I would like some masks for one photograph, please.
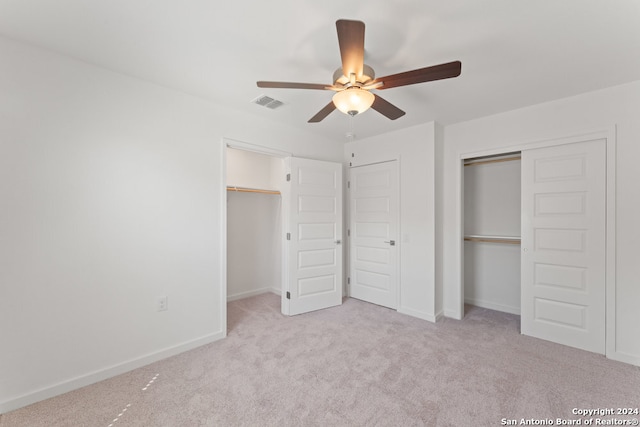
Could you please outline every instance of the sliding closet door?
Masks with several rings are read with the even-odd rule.
[[[524,334],[603,354],[605,350],[605,234],[606,147],[604,139],[531,150],[522,151],[522,246],[521,269],[522,278],[521,329]]]
[[[342,164],[290,157],[290,174],[289,233],[287,237],[288,287],[283,298],[283,313],[293,315],[342,304]]]

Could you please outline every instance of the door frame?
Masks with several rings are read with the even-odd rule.
[[[616,343],[616,305],[615,301],[616,291],[616,143],[616,126],[612,125],[605,129],[583,132],[577,132],[569,136],[540,140],[527,141],[485,150],[464,152],[457,152],[456,173],[457,180],[456,187],[456,194],[459,208],[456,213],[457,226],[453,242],[457,258],[456,263],[459,267],[459,274],[457,278],[458,297],[457,311],[451,314],[458,319],[462,319],[464,315],[464,246],[463,242],[464,228],[464,161],[470,158],[505,154],[513,152],[575,143],[604,138],[606,147],[606,210],[605,285],[605,343],[606,357],[628,363],[633,363],[629,357],[617,352]]]
[[[293,157],[291,153],[266,147],[259,145],[248,143],[223,137],[221,147],[220,179],[221,183],[220,192],[220,244],[219,248],[220,252],[220,304],[219,308],[221,329],[223,338],[227,336],[227,187],[227,148],[242,150],[284,159],[288,157]],[[281,290],[284,289],[286,278],[285,271],[288,266],[288,262],[284,254],[284,244],[283,242],[282,259]],[[281,194],[281,212],[288,212],[289,206],[289,201],[285,194]],[[284,230],[285,223],[288,219],[288,216],[283,214],[281,217],[281,229]]]
[[[399,154],[397,156],[361,164],[353,165],[349,164],[347,167],[348,171],[348,180],[349,184],[345,193],[345,215],[347,219],[347,225],[346,229],[350,231],[352,227],[351,196],[350,187],[350,183],[352,179],[351,172],[352,168],[362,167],[391,162],[396,162],[396,190],[398,195],[397,204],[397,222],[396,226],[397,234],[397,260],[394,274],[396,275],[396,307],[395,311],[401,312],[401,297],[402,283],[401,276],[402,236],[401,208],[402,204],[401,197],[401,160]],[[351,256],[351,236],[347,232],[347,240],[348,244],[346,257],[345,274],[346,279],[350,278],[352,261]],[[351,298],[351,288],[348,280],[345,280],[347,289],[345,295]]]

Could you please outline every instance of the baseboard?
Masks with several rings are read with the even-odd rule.
[[[155,362],[216,341],[224,338],[225,333],[221,331],[171,347],[134,359],[102,369],[47,387],[38,390],[0,403],[0,414],[6,413],[25,406],[90,385],[103,380],[119,375]]]
[[[270,292],[281,296],[281,292],[279,288],[269,287],[265,287],[258,289],[234,294],[226,296],[228,302],[246,298],[259,295]]]
[[[279,296],[283,295],[282,294],[282,291],[280,287],[271,287],[273,288],[269,288],[269,291]]]
[[[405,314],[414,317],[429,321],[433,323],[437,322],[437,316],[432,314],[409,308],[404,307],[400,307],[397,309],[398,313]]]
[[[458,320],[462,320],[463,316],[464,318],[464,312],[461,317],[460,313],[458,311],[445,309],[443,313],[444,315],[444,317],[453,319]]]
[[[465,298],[465,304],[468,304],[479,307],[508,313],[518,315],[522,314],[521,313],[520,307],[514,307],[485,301],[476,299],[469,299]]]
[[[640,357],[620,352],[613,352],[611,353],[607,353],[606,356],[609,359],[629,364],[634,365],[640,367]]]

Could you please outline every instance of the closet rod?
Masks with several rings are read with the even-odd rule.
[[[517,237],[509,237],[487,236],[465,236],[464,239],[466,241],[478,242],[499,243],[511,244],[520,245],[521,243],[521,239]]]
[[[486,164],[502,162],[517,160],[521,160],[521,156],[516,156],[518,157],[514,157],[500,158],[483,160],[475,161],[471,161],[467,163],[465,161],[464,166],[470,166]]]
[[[254,189],[250,188],[238,187],[232,186],[228,186],[226,191],[245,192],[255,193],[270,194],[278,195],[282,194],[279,191],[271,190]]]

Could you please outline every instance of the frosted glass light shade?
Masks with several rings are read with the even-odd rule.
[[[355,87],[347,89],[338,92],[332,97],[333,102],[337,109],[346,114],[355,115],[363,112],[370,108],[376,98],[371,92]]]

